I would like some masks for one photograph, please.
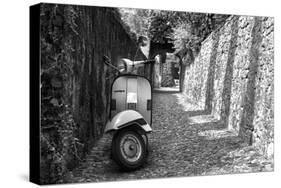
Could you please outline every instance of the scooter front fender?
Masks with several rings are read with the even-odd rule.
[[[151,126],[145,121],[143,117],[139,112],[132,110],[125,110],[115,115],[112,119],[112,120],[107,122],[105,130],[105,133],[107,133],[111,131],[115,131],[129,126],[136,125],[137,125],[143,130],[147,133],[151,132],[152,130]]]

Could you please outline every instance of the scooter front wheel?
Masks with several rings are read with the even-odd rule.
[[[112,142],[112,152],[113,160],[124,170],[128,171],[136,169],[143,165],[146,159],[147,155],[147,150],[146,145],[144,142],[144,140],[140,134],[136,131],[128,129],[122,129],[124,130],[119,130],[114,136]]]

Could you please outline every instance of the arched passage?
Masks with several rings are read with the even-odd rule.
[[[150,44],[150,48],[149,59],[154,59],[156,56],[156,62],[152,65],[147,66],[146,70],[147,72],[149,71],[151,81],[154,89],[165,88],[163,89],[172,88],[174,92],[175,91],[180,92],[181,90],[180,86],[182,70],[181,59],[178,55],[174,54],[175,49],[174,48],[173,43],[168,42],[162,43],[151,42]]]

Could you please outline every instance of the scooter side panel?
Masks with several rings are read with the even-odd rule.
[[[127,92],[127,78],[125,77],[120,77],[116,79],[112,87],[112,100],[115,100],[116,104],[116,108],[115,110],[111,110],[111,117],[113,117],[119,112],[126,110],[126,106]]]
[[[138,77],[137,83],[138,87],[138,98],[137,111],[141,113],[145,120],[149,124],[151,124],[151,108],[149,111],[147,108],[149,99],[151,103],[151,97],[152,99],[151,92],[151,87],[149,82],[145,79],[141,77]]]

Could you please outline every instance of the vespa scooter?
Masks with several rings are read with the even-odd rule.
[[[153,63],[155,60],[137,61],[132,61],[128,59],[121,59],[118,64],[117,70],[119,71],[119,75],[114,80],[111,87],[111,94],[110,117],[105,129],[105,133],[113,133],[112,146],[112,158],[123,170],[128,171],[136,169],[143,165],[148,155],[148,139],[147,134],[152,132],[151,123],[152,125],[152,88],[149,80],[144,77],[134,73],[137,67],[143,66],[148,63]],[[109,61],[106,62],[109,66],[109,62],[112,65]]]

